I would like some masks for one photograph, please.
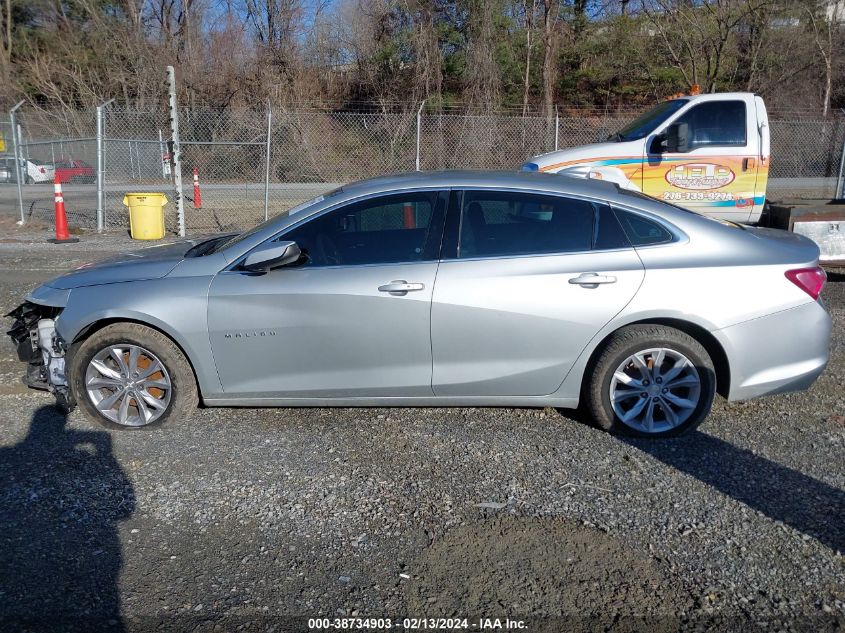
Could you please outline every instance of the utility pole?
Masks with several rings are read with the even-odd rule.
[[[269,192],[270,170],[271,149],[272,123],[272,110],[269,98],[268,100],[267,105],[267,130],[266,145],[265,168],[264,210],[265,222],[269,217]]]
[[[104,134],[105,134],[104,121],[104,109],[115,100],[111,99],[96,107],[97,177],[97,231],[102,232],[105,226],[104,181],[105,159]]]
[[[178,233],[180,237],[185,237],[185,225],[184,204],[182,190],[181,153],[179,134],[178,109],[177,105],[175,71],[173,66],[167,66],[170,118],[172,141],[172,159],[174,172],[175,199],[177,211]]]

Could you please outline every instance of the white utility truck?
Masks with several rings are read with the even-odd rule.
[[[767,111],[762,98],[751,93],[714,93],[683,96],[664,101],[601,143],[564,149],[534,157],[521,168],[526,171],[536,171],[607,180],[629,189],[717,218],[742,223],[768,225],[801,233],[819,243],[822,263],[845,261],[845,206],[828,204],[789,206],[766,205],[766,191],[770,162],[770,137]]]

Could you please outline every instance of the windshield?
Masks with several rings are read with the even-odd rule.
[[[669,118],[673,114],[689,102],[685,99],[677,99],[661,103],[652,109],[640,116],[618,132],[608,137],[608,141],[618,142],[642,139],[653,131]]]
[[[210,250],[204,252],[203,254],[210,254],[233,246],[254,235],[278,220],[279,215],[272,217],[249,230],[231,237],[230,239],[222,240],[214,245]],[[324,195],[317,196],[290,209],[287,213],[288,216],[298,213],[322,201],[326,198],[338,193],[343,189],[337,189]]]

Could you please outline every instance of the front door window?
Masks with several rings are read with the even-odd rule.
[[[442,221],[435,212],[437,192],[417,192],[376,198],[348,205],[307,221],[284,234],[280,239],[295,241],[306,256],[303,266],[314,267],[406,263],[436,260],[439,254],[440,233]]]

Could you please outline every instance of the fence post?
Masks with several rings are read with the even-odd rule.
[[[555,123],[554,146],[554,151],[557,151],[559,147],[559,114],[557,106],[555,106]]]
[[[175,71],[173,66],[167,66],[170,118],[173,149],[172,158],[174,173],[175,198],[177,210],[178,236],[184,237],[186,228],[185,225],[184,204],[182,190],[181,153],[179,134],[178,109],[177,105]]]
[[[26,101],[21,99],[9,112],[12,135],[16,179],[20,217],[20,225],[24,224],[25,220],[23,206],[22,186],[21,179],[20,159],[18,139],[18,129],[15,117],[15,113]]]
[[[272,111],[270,102],[268,98],[267,107],[267,129],[265,171],[264,204],[264,212],[265,222],[269,216],[269,192],[270,170],[271,146],[271,133]]]
[[[843,143],[840,160],[840,165],[835,198],[839,200],[845,199],[845,135],[843,135]],[[842,114],[845,115],[845,109],[842,109]]]
[[[104,124],[104,109],[115,100],[111,99],[96,107],[96,133],[97,155],[97,176],[96,180],[97,190],[97,231],[102,232],[105,227],[105,209],[104,186],[105,155],[104,140],[105,131]]]
[[[161,129],[159,129],[159,157],[161,164],[162,174],[162,178],[166,183],[167,177],[164,157],[165,153],[164,146],[163,137]]]
[[[421,113],[425,103],[425,100],[423,100],[420,105],[417,113],[416,120],[416,162],[415,160],[416,171],[420,171],[421,167],[420,145],[421,143]]]
[[[135,154],[136,164],[138,171],[138,178],[139,184],[143,179],[142,170],[142,166],[140,152],[140,148],[141,144],[137,141],[135,143]]]

